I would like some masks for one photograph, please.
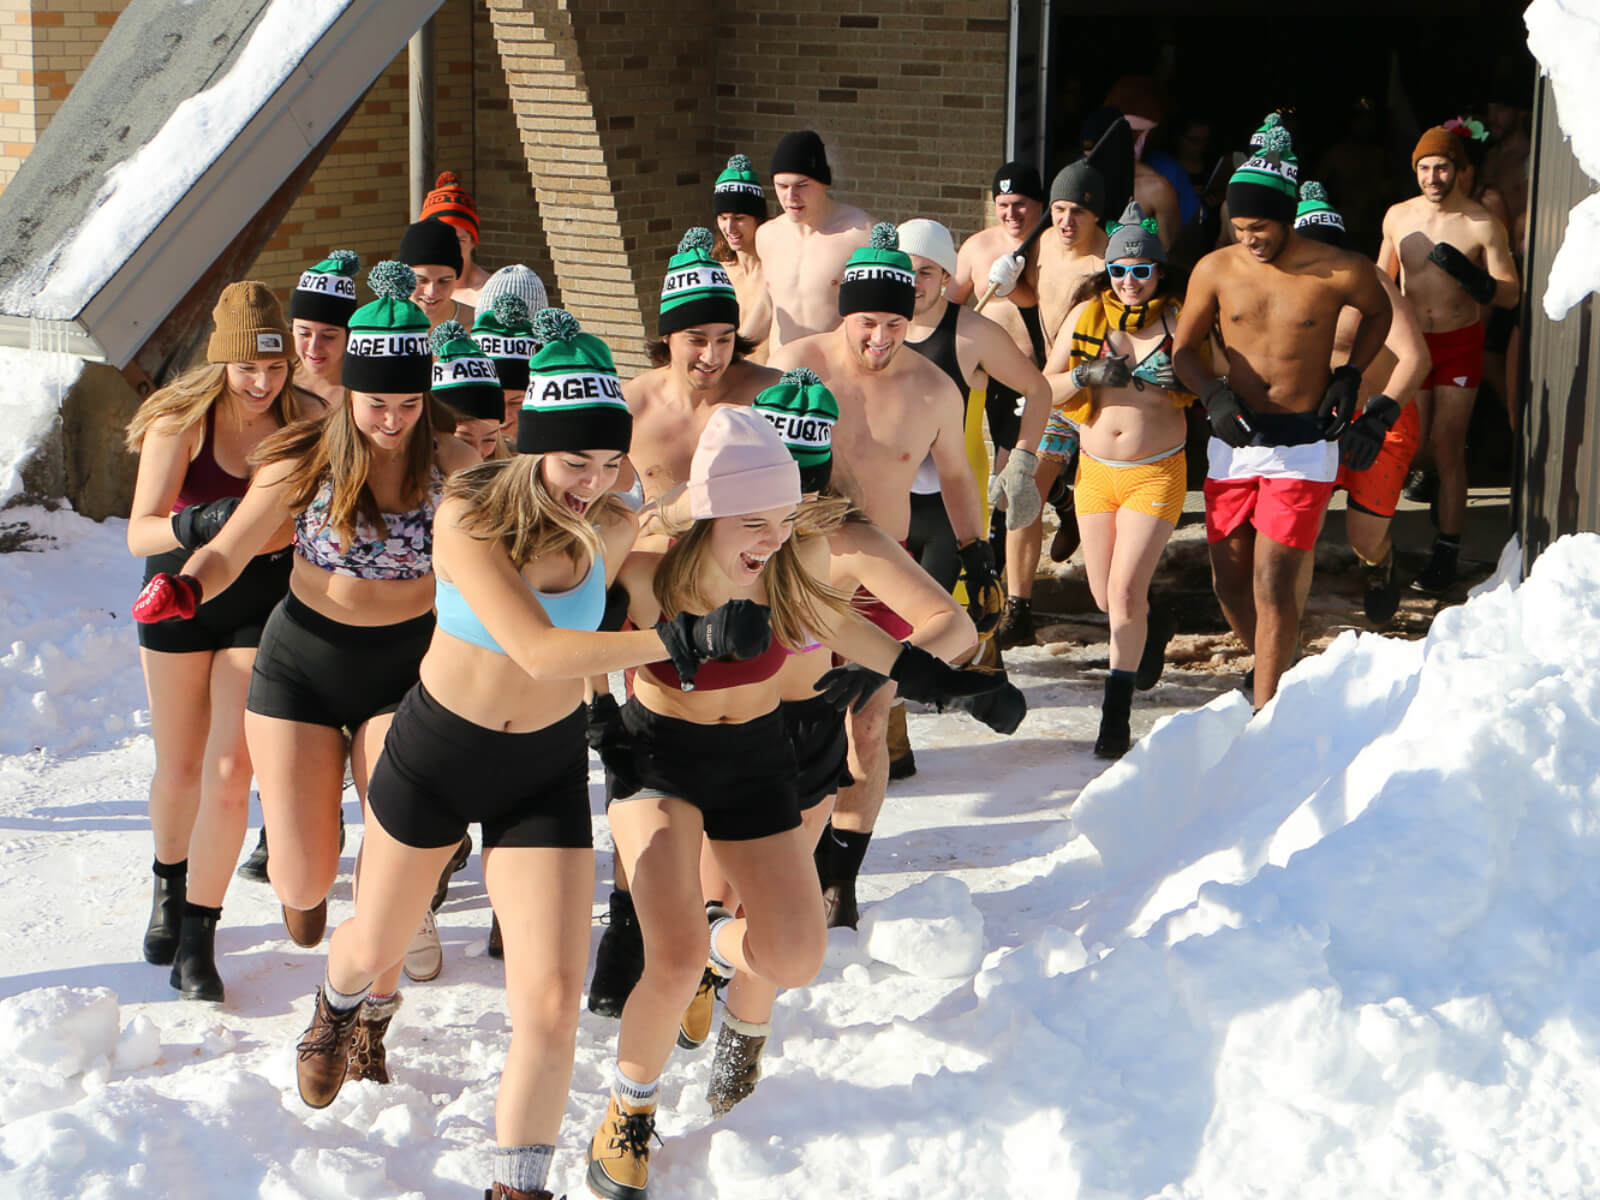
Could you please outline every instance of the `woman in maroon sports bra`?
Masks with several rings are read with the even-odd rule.
[[[288,586],[290,529],[284,522],[245,566],[238,585],[184,619],[137,626],[157,760],[150,792],[150,819],[155,842],[154,899],[143,947],[148,962],[173,965],[170,982],[185,997],[220,1002],[224,990],[214,962],[214,929],[243,838],[252,768],[242,732],[245,698],[263,625]],[[225,288],[216,307],[207,365],[196,367],[145,400],[128,426],[127,445],[141,456],[127,534],[130,552],[147,558],[146,578],[172,570],[219,531],[249,486],[248,456],[267,435],[310,413],[294,387],[290,331],[273,293],[262,283],[240,282]]]

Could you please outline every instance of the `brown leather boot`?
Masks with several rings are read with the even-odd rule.
[[[701,981],[694,995],[680,1020],[680,1026],[677,1037],[677,1046],[687,1050],[697,1049],[708,1039],[713,1022],[716,993],[725,981],[719,976],[709,962],[703,972]]]
[[[386,1000],[378,1002],[367,999],[359,1008],[360,1015],[351,1038],[346,1079],[351,1080],[368,1080],[387,1085],[391,1081],[386,1066],[386,1052],[384,1038],[391,1019],[402,1003],[401,993],[397,992]]]
[[[310,948],[318,945],[326,929],[327,911],[327,902],[325,898],[312,908],[305,910],[293,909],[287,906],[282,906],[283,922],[290,937],[299,947]]]
[[[771,1029],[770,1023],[758,1025],[740,1020],[725,1012],[723,1024],[719,1030],[708,1090],[708,1097],[714,1117],[720,1118],[753,1092],[761,1075],[760,1058]]]
[[[908,778],[916,773],[915,758],[908,736],[906,724],[906,709],[903,702],[896,702],[890,709],[887,731],[887,743],[889,762],[889,779],[894,780]]]
[[[655,1134],[655,1104],[635,1109],[612,1094],[604,1121],[597,1131],[587,1152],[589,1186],[597,1195],[613,1200],[647,1200],[649,1165],[649,1141]]]
[[[337,1095],[346,1076],[351,1039],[363,1006],[359,1005],[344,1013],[336,1013],[329,1007],[320,987],[312,1020],[298,1045],[297,1083],[301,1098],[310,1108],[326,1108]]]

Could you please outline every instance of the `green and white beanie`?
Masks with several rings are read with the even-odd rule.
[[[348,389],[370,394],[419,394],[430,390],[432,361],[428,318],[410,298],[417,285],[415,273],[405,264],[390,259],[373,266],[366,280],[377,299],[355,311],[349,322],[350,332],[341,369],[341,384]]]
[[[1274,129],[1283,128],[1281,112],[1275,111],[1266,116],[1262,124],[1251,136],[1248,144],[1253,148],[1262,147],[1267,134]]]
[[[1300,201],[1294,223],[1295,231],[1303,236],[1342,248],[1346,243],[1347,230],[1341,214],[1333,206],[1323,185],[1316,181],[1307,181],[1300,188]]]
[[[355,276],[360,267],[360,257],[352,250],[338,249],[302,273],[292,294],[289,309],[290,319],[305,319],[342,328],[346,327],[358,304]]]
[[[599,338],[581,331],[577,319],[561,308],[545,308],[535,315],[532,331],[543,345],[530,362],[530,377],[519,418],[516,442],[517,453],[528,454],[605,449],[626,452],[631,442],[632,416],[626,404],[610,350]]]
[[[753,403],[754,409],[774,427],[800,469],[802,493],[820,492],[828,483],[831,473],[833,433],[839,416],[839,410],[834,396],[815,372],[806,367],[785,372],[779,382],[758,394]]]
[[[432,394],[466,419],[499,421],[504,418],[505,404],[495,363],[457,320],[446,320],[434,330],[430,339],[433,352]]]
[[[1230,217],[1274,220],[1291,226],[1296,214],[1299,166],[1288,131],[1270,120],[1259,132],[1260,140],[1254,153],[1232,176],[1227,187],[1226,198]]]
[[[697,227],[687,231],[669,262],[663,286],[657,334],[664,339],[671,333],[696,326],[712,324],[730,324],[737,328],[739,321],[738,300],[731,281],[725,269],[710,256],[714,238],[708,229]]]
[[[726,168],[718,177],[714,186],[713,209],[717,215],[726,212],[750,215],[758,221],[764,221],[768,216],[764,190],[749,158],[742,154],[735,154],[728,159]]]
[[[847,261],[839,292],[838,306],[841,317],[858,312],[887,312],[909,318],[914,314],[915,276],[909,256],[899,250],[898,231],[892,223],[880,222],[873,227],[869,245],[854,252]]]
[[[534,335],[528,304],[519,294],[503,291],[493,297],[492,304],[480,304],[475,316],[472,337],[495,364],[501,389],[525,390],[529,377],[529,360],[539,347]]]

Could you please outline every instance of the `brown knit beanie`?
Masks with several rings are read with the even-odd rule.
[[[1465,156],[1458,135],[1442,126],[1436,126],[1424,131],[1413,152],[1411,162],[1414,171],[1422,158],[1435,156],[1447,158],[1459,168]]]
[[[281,358],[290,360],[294,359],[292,338],[278,299],[266,284],[255,281],[241,281],[224,288],[213,311],[214,330],[208,344],[207,361],[214,364],[245,362],[261,359]]]

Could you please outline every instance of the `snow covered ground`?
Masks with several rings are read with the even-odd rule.
[[[1166,681],[1136,708],[1136,733],[1167,714],[1127,759],[1103,773],[1089,755],[1101,682],[1084,659],[1037,649],[1008,656],[1034,710],[1015,738],[1003,739],[956,717],[913,715],[920,774],[895,787],[868,861],[862,933],[836,932],[819,981],[781,998],[764,1081],[753,1098],[715,1124],[703,1099],[710,1051],[676,1054],[668,1069],[652,1193],[661,1197],[1139,1198],[1592,1196],[1600,1192],[1600,920],[1600,537],[1561,540],[1520,587],[1502,586],[1440,616],[1426,643],[1349,634],[1293,672],[1276,702],[1258,717],[1221,682]],[[312,1115],[294,1095],[292,1051],[324,960],[284,939],[269,888],[235,882],[218,939],[230,999],[222,1009],[174,1000],[163,970],[138,959],[151,850],[142,810],[151,754],[128,606],[139,580],[119,523],[12,510],[57,542],[47,552],[0,554],[0,1089],[0,1196],[464,1197],[481,1194],[497,1073],[507,1038],[499,965],[481,954],[489,915],[475,858],[439,914],[447,967],[437,982],[409,987],[390,1037],[394,1085],[350,1084],[331,1109]],[[582,1144],[601,1115],[616,1025],[585,1013],[554,1187],[583,1195]],[[334,890],[333,921],[349,912],[348,873]]]

